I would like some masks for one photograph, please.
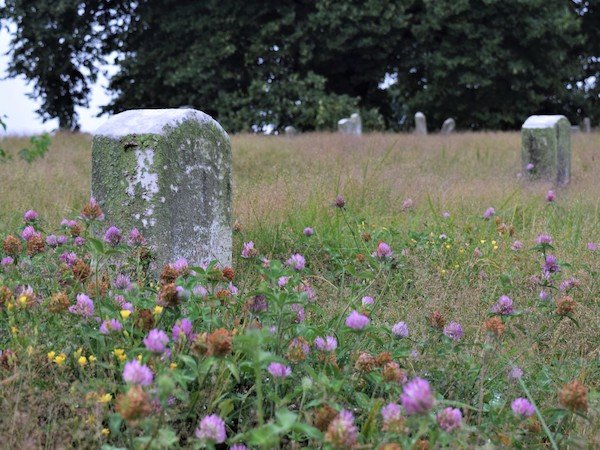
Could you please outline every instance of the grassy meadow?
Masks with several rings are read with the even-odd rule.
[[[0,368],[1,400],[0,437],[8,448],[226,448],[221,438],[205,433],[201,419],[215,412],[225,421],[229,449],[244,442],[249,448],[590,448],[600,445],[600,253],[592,244],[600,242],[600,133],[573,135],[572,182],[560,189],[547,182],[526,182],[520,175],[520,133],[490,133],[419,136],[404,134],[368,134],[360,138],[330,133],[315,133],[292,137],[232,135],[234,198],[234,268],[236,290],[215,279],[211,269],[193,276],[181,270],[175,277],[182,290],[196,293],[197,284],[208,288],[206,308],[152,302],[166,298],[165,288],[174,280],[155,281],[143,271],[140,253],[115,243],[116,251],[129,254],[127,267],[113,262],[108,240],[80,249],[67,247],[93,269],[89,279],[71,275],[56,247],[34,256],[16,253],[14,266],[0,268],[0,283],[12,292],[3,299],[0,320]],[[10,136],[0,144],[14,159],[0,165],[0,238],[22,233],[24,211],[37,210],[41,231],[56,230],[63,218],[75,219],[89,199],[91,136],[61,133],[54,136],[46,158],[27,164],[16,156],[28,139]],[[141,343],[148,330],[135,318],[145,310],[156,312],[150,328],[168,329],[184,316],[191,318],[197,333],[188,348],[171,342],[168,363]],[[101,319],[118,319],[129,334],[112,338],[98,335],[96,326],[56,307],[41,311],[62,291],[73,306],[79,293],[86,292],[96,303]],[[135,382],[127,390],[120,376],[124,361],[138,358],[150,367],[159,381],[142,391]],[[436,405],[412,407],[405,378],[429,380]],[[113,277],[125,273],[136,287],[121,294],[134,306],[131,318],[111,302]],[[217,328],[233,335],[233,347],[225,356],[201,350]],[[441,407],[461,409],[461,427],[442,426]],[[335,335],[338,347],[334,358],[312,341],[324,335]],[[269,378],[265,368],[274,362],[290,365],[291,374]],[[347,323],[352,309],[371,321],[365,329]],[[240,254],[249,241],[271,265]],[[379,413],[382,406],[402,402],[402,418]],[[501,296],[510,296],[515,308],[500,313],[493,307]],[[303,255],[307,269],[278,263],[297,253]],[[533,409],[519,413],[511,403],[517,398],[527,399]],[[40,305],[22,299],[24,286],[32,286]],[[85,221],[89,243],[94,229],[103,232],[108,225]],[[259,314],[254,303],[260,294],[269,301],[269,309]],[[408,338],[389,329],[401,321],[409,328]],[[558,269],[547,270],[550,253],[558,258]],[[460,337],[446,329],[450,322],[460,323]],[[305,285],[316,293],[316,301],[305,300]],[[298,338],[312,347],[296,353]],[[481,216],[492,206],[496,212],[487,220]],[[157,395],[151,414],[147,395]],[[342,209],[333,202],[339,194],[345,199]],[[557,199],[547,202],[547,191],[554,190]],[[266,330],[275,323],[275,342]],[[336,413],[351,410],[352,421]],[[315,231],[310,237],[302,233],[307,226]],[[120,348],[128,357],[114,359]],[[394,254],[388,254],[381,243],[389,244]],[[523,375],[506,375],[516,367]],[[17,356],[6,359],[7,348]],[[55,362],[64,353],[67,362]]]

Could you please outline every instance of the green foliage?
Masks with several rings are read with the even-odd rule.
[[[12,157],[8,154],[6,152],[1,146],[0,149],[0,163],[6,162],[8,160]],[[2,120],[7,116],[0,116],[0,125],[6,132],[7,127],[5,122]]]
[[[470,448],[483,441],[498,447],[533,448],[551,444],[553,448],[584,447],[596,437],[590,423],[600,410],[593,347],[584,342],[581,351],[572,351],[584,331],[573,320],[579,308],[591,311],[598,281],[598,261],[584,267],[568,242],[544,243],[517,251],[511,250],[514,210],[507,200],[496,212],[496,221],[470,215],[442,217],[432,204],[406,208],[403,214],[415,216],[409,227],[366,225],[363,212],[348,201],[345,207],[327,210],[328,221],[309,238],[296,229],[279,236],[272,252],[263,251],[273,239],[272,230],[254,230],[255,252],[236,258],[235,270],[220,268],[216,262],[203,266],[179,264],[164,268],[159,277],[147,270],[148,248],[97,238],[108,225],[92,219],[64,225],[56,231],[40,217],[29,221],[43,243],[49,235],[70,234],[60,246],[34,247],[15,231],[0,249],[0,257],[13,259],[0,267],[0,375],[3,381],[1,426],[4,430],[27,398],[26,427],[40,434],[36,414],[59,411],[47,419],[49,430],[62,429],[74,447],[116,449],[216,448],[213,442],[197,439],[195,431],[203,417],[216,413],[225,422],[228,446],[241,442],[252,448],[341,448],[341,440],[372,449],[393,441],[405,449],[426,443],[431,447]],[[399,400],[407,392],[406,379],[427,378],[434,394],[425,396],[422,412],[410,413],[407,406],[399,419],[384,421],[381,407]],[[428,319],[432,311],[439,311],[425,284],[440,284],[439,296],[452,296],[439,317],[463,323],[464,336],[452,339],[440,323]],[[526,211],[526,221],[563,226],[574,210],[551,203],[537,214]],[[144,364],[154,377],[148,384],[125,379],[124,366],[134,361]],[[459,408],[462,418],[459,428],[445,431],[437,415],[446,408]],[[518,397],[528,398],[534,411],[527,420],[511,411],[511,402]],[[565,255],[557,270],[542,277],[540,267],[550,252]],[[558,392],[571,380],[579,379],[584,390],[566,402]],[[169,336],[161,350],[148,345],[150,329],[162,330]],[[495,312],[493,306],[501,294],[515,298],[514,310]],[[358,330],[345,322],[351,311],[363,313],[369,322]],[[71,309],[85,293],[94,302],[93,314]],[[329,425],[342,409],[354,413],[351,424]],[[472,287],[479,297],[465,307],[456,296]],[[391,326],[400,318],[408,324],[408,336],[395,336]],[[315,337],[335,336],[336,348],[318,348]],[[280,378],[269,368],[274,362],[286,365],[291,371]],[[519,379],[507,379],[507,372],[517,364],[525,371]],[[286,259],[296,252],[303,252],[307,263],[295,265]],[[574,311],[560,307],[566,296],[577,298]],[[419,311],[405,308],[407,298],[419,298]],[[381,242],[388,242],[395,252],[377,255]],[[175,333],[184,318],[189,320],[191,330]],[[576,283],[571,276],[583,269],[588,276]],[[537,298],[539,288],[550,292],[547,301]],[[109,319],[120,325],[101,331]],[[362,301],[366,294],[375,299],[372,305]],[[496,328],[487,327],[487,319],[495,319]],[[84,238],[83,245],[75,245],[75,237]]]
[[[40,136],[32,136],[30,139],[30,143],[29,147],[24,148],[19,151],[19,157],[29,163],[30,163],[39,158],[43,158],[46,154],[51,143],[51,139],[49,133],[45,133]]]
[[[576,0],[357,0],[279,1],[276,8],[268,2],[230,0],[138,2],[110,1],[79,2],[72,0],[55,2],[12,0],[0,11],[18,27],[11,46],[10,76],[23,75],[34,83],[34,95],[44,101],[40,111],[44,119],[58,117],[62,128],[76,128],[75,106],[87,105],[90,83],[95,80],[100,62],[113,50],[118,50],[119,72],[111,79],[110,89],[116,96],[104,110],[114,112],[140,107],[157,108],[191,105],[212,115],[230,131],[274,129],[278,131],[291,124],[302,130],[335,129],[336,121],[359,108],[364,115],[364,129],[410,129],[415,111],[425,111],[431,127],[438,128],[447,117],[455,118],[459,129],[506,129],[519,127],[530,113],[564,112],[574,124],[585,115],[600,121],[599,85],[589,82],[600,75],[598,59],[598,8],[595,2]],[[395,84],[387,90],[380,87],[387,75],[395,78]]]

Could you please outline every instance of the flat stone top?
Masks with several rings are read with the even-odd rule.
[[[549,128],[554,127],[561,118],[567,120],[565,116],[561,115],[532,115],[526,120],[522,126],[522,128],[530,129],[539,128]]]
[[[420,112],[417,112],[415,115],[415,117],[425,117],[424,113]]]
[[[111,117],[95,131],[94,135],[98,135],[112,137],[121,137],[133,134],[164,134],[166,126],[176,126],[181,123],[188,120],[193,120],[199,123],[214,123],[225,135],[225,132],[219,123],[210,116],[201,111],[189,108],[180,108],[176,109],[141,109],[124,111]]]

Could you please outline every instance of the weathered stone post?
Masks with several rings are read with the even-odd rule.
[[[421,112],[417,112],[414,117],[415,123],[415,134],[420,135],[427,135],[427,128],[426,119],[425,115]]]
[[[295,136],[299,134],[298,130],[294,127],[290,125],[284,128],[284,132],[286,136]]]
[[[583,120],[583,131],[586,133],[590,133],[591,131],[591,121],[589,117],[585,117]]]
[[[342,133],[348,134],[359,135],[359,137],[362,133],[362,121],[360,116],[358,113],[354,113],[348,118],[343,118],[338,121],[338,131]]]
[[[522,126],[522,164],[524,173],[529,174],[530,178],[541,178],[554,181],[558,184],[565,185],[569,183],[570,179],[571,147],[571,124],[563,115],[535,115],[529,117]]]
[[[443,123],[440,133],[443,135],[448,135],[454,132],[456,124],[455,125],[455,120],[452,118],[447,118]]]
[[[216,259],[223,265],[231,265],[232,255],[231,212],[231,149],[229,137],[219,123],[203,112],[192,109],[142,109],[125,111],[112,117],[94,133],[92,152],[92,192],[105,214],[107,225],[116,225],[124,230],[136,227],[141,231],[156,255],[158,267],[185,257],[191,265]]]

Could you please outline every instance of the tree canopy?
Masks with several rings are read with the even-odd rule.
[[[23,75],[34,84],[34,96],[43,99],[39,112],[43,119],[58,118],[63,129],[77,126],[75,107],[87,104],[90,86],[97,76],[99,65],[109,53],[116,52],[119,72],[111,78],[109,89],[116,95],[105,111],[116,112],[132,108],[193,106],[212,115],[231,131],[273,129],[280,130],[291,124],[303,130],[333,129],[337,120],[359,109],[367,129],[406,129],[412,126],[412,117],[417,110],[425,112],[431,125],[438,127],[447,116],[455,118],[460,129],[508,129],[518,127],[528,115],[536,113],[566,113],[574,124],[586,115],[600,120],[599,83],[592,82],[600,77],[600,13],[593,1],[567,0],[282,0],[276,3],[251,0],[225,0],[140,2],[59,0],[51,3],[39,0],[7,0],[1,16],[17,25],[11,46],[10,76]]]

